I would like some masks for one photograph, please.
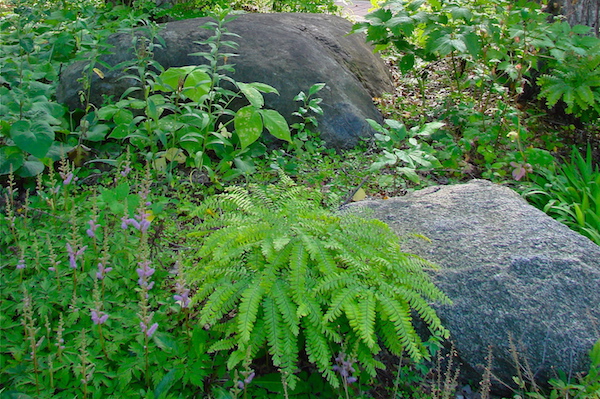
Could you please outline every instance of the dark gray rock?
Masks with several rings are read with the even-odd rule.
[[[511,377],[517,375],[511,356],[509,337],[513,340],[538,382],[545,382],[558,369],[570,374],[587,370],[589,350],[600,337],[600,247],[528,204],[513,190],[481,180],[475,180],[467,184],[433,187],[388,200],[365,201],[355,205],[360,211],[388,223],[401,237],[417,232],[432,240],[406,240],[405,251],[417,254],[438,264],[442,268],[433,274],[434,281],[453,301],[453,305],[436,307],[439,316],[450,331],[460,358],[467,366],[466,371],[482,370],[478,365],[485,365],[488,345],[492,345],[494,358],[493,373],[506,383],[512,383]]]
[[[326,83],[327,87],[318,94],[323,100],[324,116],[319,118],[319,130],[323,139],[333,148],[349,148],[355,146],[360,138],[372,135],[373,131],[364,119],[369,118],[381,121],[382,117],[371,99],[393,89],[389,73],[382,61],[365,42],[364,36],[356,34],[346,36],[353,26],[350,22],[340,17],[322,14],[277,14],[243,14],[226,25],[228,30],[241,36],[233,39],[239,44],[238,56],[229,61],[236,63],[233,78],[240,82],[259,82],[269,84],[277,89],[281,95],[270,94],[265,96],[266,107],[278,110],[289,122],[293,122],[292,113],[297,110],[300,104],[292,100],[301,90],[306,92],[314,83]],[[209,18],[200,18],[167,23],[160,33],[166,44],[165,49],[156,49],[154,59],[164,67],[194,65],[207,62],[202,58],[188,55],[201,51],[207,51],[207,47],[193,43],[205,39],[212,35],[212,31],[200,28]],[[63,71],[57,94],[58,101],[66,104],[72,109],[81,108],[78,92],[82,89],[78,80],[87,62],[80,62],[70,66]],[[113,95],[116,99],[135,82],[127,80],[118,80],[124,73],[120,70],[105,72],[105,79],[100,79],[94,74],[91,93],[91,102],[97,105],[101,104],[103,94]],[[102,61],[112,66],[133,58],[131,47],[132,37],[128,32],[112,35],[108,43],[114,46],[113,53],[102,57]]]

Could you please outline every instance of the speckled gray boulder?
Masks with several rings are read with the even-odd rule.
[[[511,336],[538,380],[543,383],[559,369],[571,374],[587,370],[589,350],[600,337],[600,247],[531,206],[512,190],[483,180],[473,180],[467,184],[433,187],[411,193],[403,197],[358,203],[351,208],[386,222],[400,236],[417,233],[427,236],[431,241],[407,240],[404,248],[438,264],[442,269],[433,274],[434,281],[453,301],[453,305],[435,307],[450,333],[467,371],[481,370],[489,344],[493,347],[494,362],[493,373],[508,384],[517,373],[510,356],[509,340]]]
[[[326,83],[327,87],[317,95],[323,98],[324,115],[318,118],[321,136],[329,146],[336,148],[350,148],[356,145],[361,137],[371,136],[374,132],[364,119],[382,120],[382,116],[373,104],[372,98],[391,91],[393,87],[389,71],[360,34],[347,35],[353,24],[340,17],[322,14],[298,14],[276,13],[272,14],[245,14],[226,24],[227,29],[241,37],[225,39],[237,41],[239,48],[233,52],[239,55],[229,61],[235,64],[234,79],[240,82],[259,82],[269,84],[277,89],[281,95],[270,94],[265,96],[266,107],[278,110],[290,122],[294,122],[292,115],[301,104],[292,100],[301,91],[307,92],[314,83]],[[193,42],[204,40],[213,34],[210,30],[200,28],[210,19],[199,18],[167,23],[160,33],[166,44],[163,49],[156,49],[154,59],[164,67],[194,65],[207,62],[202,58],[188,54],[207,51],[206,47]],[[121,94],[136,82],[129,80],[118,80],[123,74],[122,70],[107,71],[103,68],[105,75],[104,80],[92,75],[91,102],[100,106],[103,95],[112,95],[117,101]],[[79,96],[81,85],[78,81],[87,62],[78,62],[63,70],[56,98],[73,109],[81,107]],[[130,33],[119,33],[110,37],[109,43],[114,46],[111,53],[100,58],[111,67],[134,57],[131,50],[132,37]],[[230,48],[223,48],[227,52],[232,52]]]

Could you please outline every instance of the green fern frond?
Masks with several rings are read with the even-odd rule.
[[[356,326],[355,331],[357,331],[365,344],[371,349],[374,349],[376,345],[375,329],[376,307],[377,302],[373,293],[368,289],[364,289],[361,294],[356,311]]]
[[[381,312],[393,323],[397,337],[401,343],[404,350],[406,351],[413,361],[418,362],[423,358],[419,347],[420,339],[412,326],[412,319],[410,315],[410,309],[407,304],[393,299],[382,293],[378,293],[377,296],[381,305]]]
[[[210,346],[207,350],[208,353],[212,353],[220,351],[228,351],[236,347],[238,342],[236,338],[232,337],[229,338],[223,339],[222,339],[216,342]]]
[[[327,322],[331,322],[340,316],[346,308],[346,313],[349,313],[345,306],[352,301],[363,288],[360,286],[355,285],[344,289],[340,289],[336,292],[332,298],[328,309],[324,316],[324,320]],[[352,316],[348,316],[349,320]]]
[[[404,346],[400,341],[398,337],[397,332],[393,324],[388,322],[387,317],[384,313],[380,311],[381,322],[376,324],[377,329],[376,330],[378,335],[381,339],[384,346],[393,354],[397,356],[402,356],[404,351]]]
[[[275,300],[269,297],[266,297],[263,305],[265,313],[265,330],[270,351],[268,352],[272,355],[273,364],[279,368],[287,374],[293,374],[295,369],[298,358],[298,349],[296,343],[296,338],[284,324],[282,317],[278,310]]]
[[[373,349],[378,350],[378,347],[374,348],[370,348],[366,345],[359,343],[356,348],[353,355],[359,363],[362,365],[369,376],[374,377],[377,375],[377,369],[383,370],[387,369],[384,364],[373,357]]]
[[[299,320],[297,314],[297,306],[292,300],[286,292],[288,287],[284,288],[282,280],[277,280],[271,289],[271,294],[275,301],[277,308],[286,324],[286,328],[295,336],[298,336],[299,332]]]
[[[295,302],[299,305],[302,303],[307,291],[308,258],[308,254],[305,248],[299,240],[298,240],[293,243],[290,255],[289,264],[290,267],[288,279],[291,293]]]
[[[237,317],[240,338],[241,342],[248,342],[256,320],[259,306],[265,292],[263,285],[254,283],[247,288],[242,294]]]
[[[213,324],[226,314],[233,309],[236,301],[241,297],[242,289],[248,285],[249,280],[241,280],[234,284],[222,285],[216,288],[213,292],[207,299],[206,304],[201,308],[199,322],[201,325],[208,324]]]
[[[279,335],[280,333],[282,323],[281,316],[276,307],[274,300],[269,297],[265,297],[263,305],[264,310],[265,330],[266,330],[267,342],[271,349],[270,351],[274,364],[276,365],[280,364],[284,355],[283,352],[281,339]]]
[[[325,276],[314,289],[315,294],[322,294],[328,291],[334,292],[344,287],[349,287],[354,285],[357,283],[355,277],[345,273],[343,274],[336,274],[329,276]]]
[[[317,368],[326,378],[333,387],[339,387],[339,381],[337,377],[334,373],[326,373],[332,369],[333,365],[331,362],[333,355],[330,350],[328,343],[323,334],[318,327],[312,323],[305,321],[302,323],[305,339],[305,348],[309,361],[317,366]]]

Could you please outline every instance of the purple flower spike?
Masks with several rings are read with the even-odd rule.
[[[154,323],[146,332],[147,337],[152,337],[152,336],[156,331],[159,325],[157,324],[159,323]]]
[[[68,252],[69,256],[69,264],[72,269],[76,269],[77,267],[77,258],[83,254],[87,248],[87,246],[85,246],[76,251],[75,252],[70,244],[71,243],[66,243],[66,248]]]
[[[74,175],[72,172],[70,172],[66,174],[67,175],[61,173],[61,177],[63,178],[63,185],[68,185],[73,181]],[[76,178],[75,180],[77,180]]]
[[[106,273],[108,273],[113,270],[112,267],[105,267],[104,264],[100,263],[98,263],[98,270],[96,273],[96,278],[99,280],[103,280],[106,275]]]
[[[128,165],[126,165],[124,169],[120,172],[121,176],[126,177],[132,170],[132,168]]]
[[[16,269],[22,270],[23,269],[26,267],[25,260],[21,258],[18,262],[16,266]]]
[[[148,296],[148,291],[152,289],[155,283],[149,281],[156,269],[149,267],[150,261],[145,261],[143,262],[138,262],[139,268],[135,269],[139,277],[138,281],[138,285],[145,291],[147,298]]]
[[[183,308],[188,308],[190,303],[189,292],[189,290],[185,290],[187,291],[181,294],[182,295],[177,294],[173,296],[173,299],[179,303],[182,309]]]
[[[254,371],[252,371],[244,381],[245,384],[249,384],[253,379],[255,376],[256,375]]]
[[[95,233],[98,227],[100,227],[100,225],[95,222],[97,221],[93,220],[88,221],[88,223],[90,226],[90,228],[86,230],[87,235],[92,238],[95,238]]]
[[[109,316],[109,315],[103,312],[92,309],[91,312],[91,318],[94,324],[99,325],[100,325],[104,324],[107,320]]]
[[[156,331],[159,325],[157,324],[159,323],[154,323],[149,329],[147,326],[144,322],[140,322],[140,328],[143,334],[144,332],[149,339]]]

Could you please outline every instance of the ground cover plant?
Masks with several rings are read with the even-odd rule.
[[[337,155],[319,139],[317,117],[323,112],[318,95],[327,82],[317,82],[297,95],[299,123],[288,126],[281,116],[263,107],[262,94],[276,89],[259,83],[242,84],[227,77],[235,51],[235,36],[227,33],[228,4],[246,10],[332,11],[331,1],[291,1],[257,3],[208,1],[163,3],[136,1],[127,4],[20,2],[0,12],[0,177],[1,181],[0,262],[0,398],[86,397],[202,398],[269,397],[381,397],[448,398],[456,390],[455,367],[440,361],[439,340],[447,333],[429,306],[429,300],[445,300],[422,272],[433,265],[401,251],[385,224],[357,219],[338,211],[342,204],[368,196],[386,197],[435,183],[482,177],[523,189],[533,203],[592,239],[598,240],[598,169],[595,148],[573,138],[575,130],[598,131],[598,40],[562,22],[550,23],[537,5],[521,2],[510,7],[503,1],[390,2],[359,25],[381,49],[391,43],[404,52],[386,52],[387,60],[395,64],[399,88],[412,86],[417,96],[391,96],[379,100],[388,119],[382,126],[370,121],[377,135],[356,150]],[[140,84],[141,97],[114,99],[95,109],[82,92],[82,113],[70,113],[53,99],[60,68],[84,56],[90,61],[82,82],[102,70],[96,57],[107,50],[105,39],[112,31],[144,29],[153,40],[140,41],[137,61],[123,66]],[[152,61],[153,46],[160,46],[160,30],[155,21],[167,17],[183,18],[211,12],[215,16],[204,57],[208,66],[162,69]],[[574,379],[559,375],[546,392],[520,378],[515,397],[592,398],[598,390],[599,344],[594,345],[589,373]],[[572,127],[557,128],[542,121],[548,107],[563,108]],[[413,312],[428,324],[434,337],[427,341],[414,332]],[[540,103],[523,103],[532,82],[538,83]],[[267,148],[261,140],[267,133],[284,140],[280,148]],[[250,105],[234,112],[227,107],[236,96],[244,96]],[[481,395],[489,398],[489,374],[483,380]],[[221,84],[226,81],[239,91],[225,90]],[[431,84],[444,95],[431,96]]]

